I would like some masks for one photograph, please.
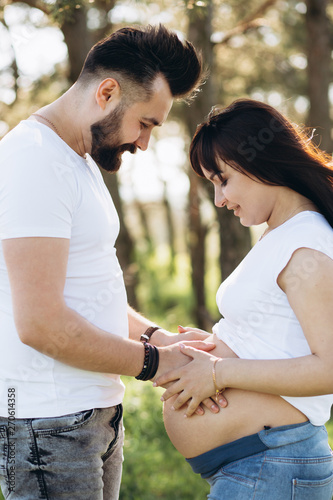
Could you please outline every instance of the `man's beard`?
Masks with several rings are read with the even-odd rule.
[[[132,155],[136,152],[137,148],[134,143],[120,144],[120,131],[122,123],[122,118],[124,111],[124,106],[120,103],[107,117],[91,126],[92,141],[91,156],[101,168],[109,172],[117,172],[121,166],[122,160],[122,155],[125,151],[129,151]]]

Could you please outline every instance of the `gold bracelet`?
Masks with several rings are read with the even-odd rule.
[[[219,389],[217,385],[216,378],[216,364],[220,359],[221,358],[216,358],[213,363],[212,371],[212,375],[215,389],[215,397],[216,401],[218,397],[224,390],[225,389]]]

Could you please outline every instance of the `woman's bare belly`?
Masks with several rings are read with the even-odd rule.
[[[212,449],[240,438],[260,431],[266,426],[273,427],[298,423],[308,421],[306,416],[279,396],[235,389],[228,389],[223,393],[228,402],[228,406],[220,409],[219,414],[214,414],[205,408],[205,415],[194,415],[189,418],[184,418],[184,410],[172,410],[173,397],[164,404],[164,424],[170,440],[179,452],[188,459]],[[214,342],[217,346],[211,353],[220,357],[237,357],[235,353],[223,342],[214,335],[206,339]]]

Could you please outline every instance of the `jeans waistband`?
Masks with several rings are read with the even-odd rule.
[[[230,443],[220,446],[193,458],[187,459],[186,460],[190,465],[195,473],[200,473],[202,478],[206,478],[211,476],[217,472],[222,467],[234,461],[265,451],[269,448],[263,443],[258,434],[254,434],[239,439]]]
[[[276,447],[285,446],[300,441],[308,439],[320,431],[322,427],[315,427],[308,421],[303,423],[295,424],[272,428],[268,427],[258,433],[244,437],[211,450],[193,458],[185,460],[191,465],[194,472],[199,474],[205,479],[216,473],[220,468],[234,461],[254,455]]]

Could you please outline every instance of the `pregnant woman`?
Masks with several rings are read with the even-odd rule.
[[[267,222],[267,228],[260,239],[237,268],[221,285],[217,294],[217,302],[222,318],[213,328],[213,335],[206,340],[217,345],[210,353],[197,350],[192,342],[186,342],[179,348],[191,360],[188,364],[159,377],[154,385],[169,385],[163,396],[165,426],[172,443],[196,471],[211,484],[210,500],[331,500],[333,491],[333,464],[324,424],[329,419],[333,396],[333,200],[333,170],[328,158],[314,147],[308,138],[273,108],[263,103],[242,98],[223,110],[214,110],[196,132],[190,150],[191,165],[197,174],[213,183],[215,192],[215,205],[233,210],[243,226],[247,227]],[[221,389],[229,404],[217,414],[206,411],[203,416],[193,414],[199,403],[210,396],[217,397]]]

